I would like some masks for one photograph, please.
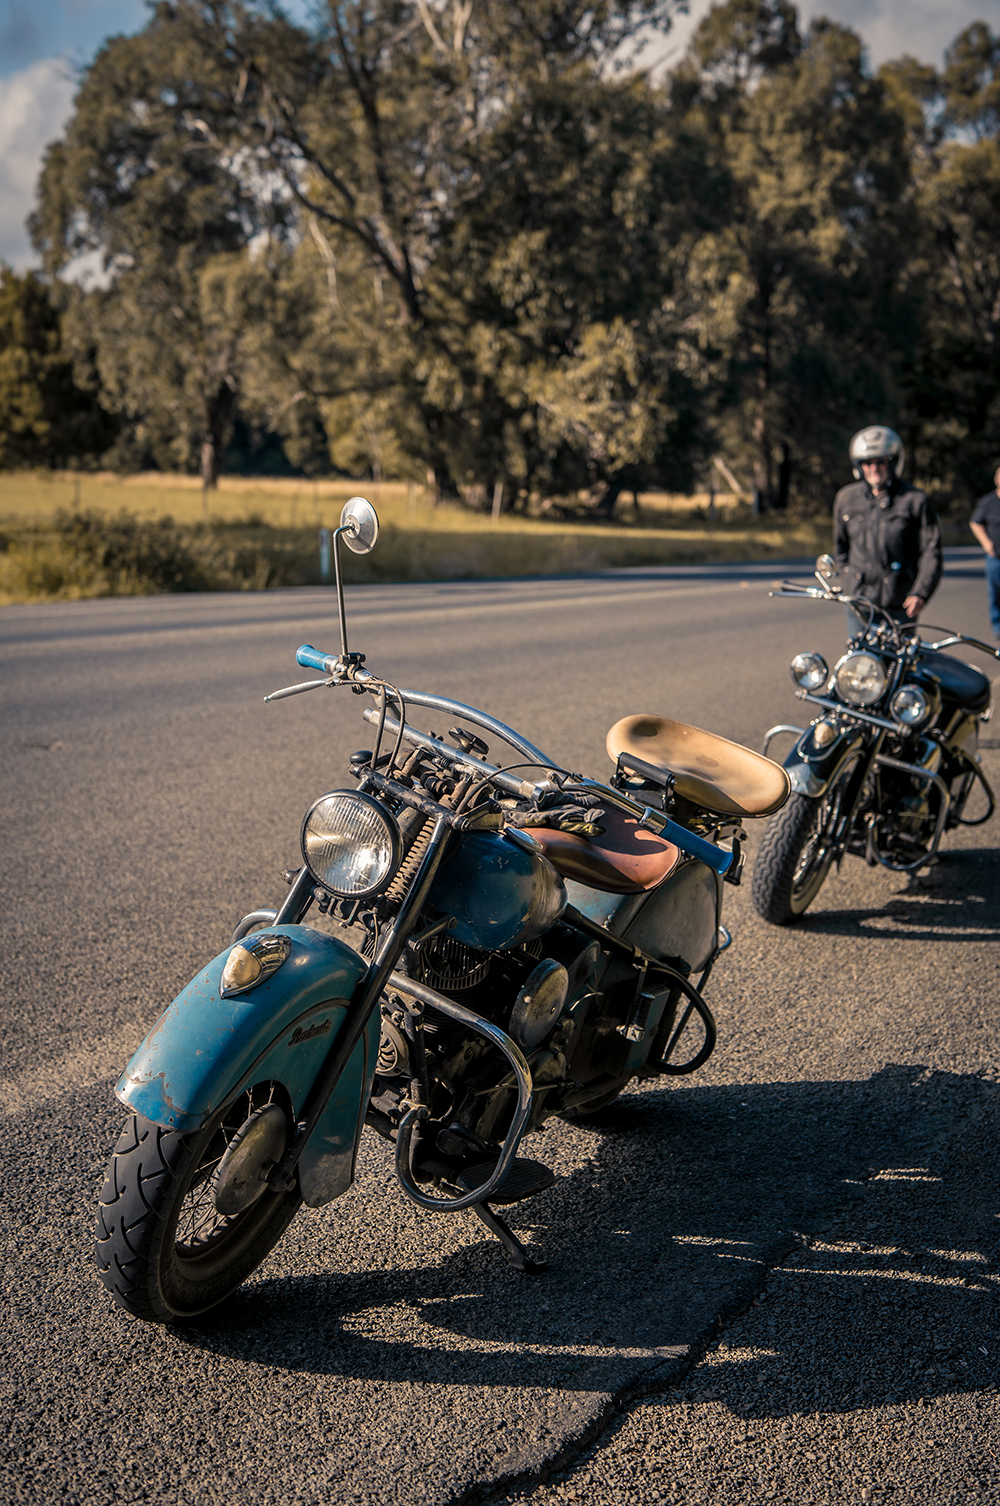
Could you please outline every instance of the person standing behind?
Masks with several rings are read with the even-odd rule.
[[[848,448],[856,483],[839,490],[834,501],[834,554],[838,564],[856,579],[848,589],[887,610],[897,621],[915,620],[939,584],[942,572],[942,546],[938,518],[924,492],[901,480],[905,453],[898,434],[884,426],[872,426],[855,433]]]
[[[976,503],[970,522],[970,527],[985,554],[985,568],[991,625],[995,637],[1000,644],[1000,466],[994,474],[994,490],[981,497]]]

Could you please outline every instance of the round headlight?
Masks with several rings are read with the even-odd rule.
[[[345,898],[359,898],[377,893],[390,881],[399,864],[401,845],[399,829],[392,815],[371,797],[358,791],[341,790],[324,795],[308,811],[302,827],[301,848],[306,864],[317,881],[330,891]]]
[[[887,682],[886,670],[882,660],[866,651],[846,655],[838,664],[835,671],[835,683],[837,691],[841,698],[850,705],[867,706],[877,701],[883,693]]]
[[[915,685],[910,684],[902,687],[892,698],[890,705],[890,712],[894,719],[907,727],[915,727],[925,720],[930,710],[929,700],[924,691]]]
[[[816,690],[827,683],[829,675],[828,665],[820,654],[812,652],[803,652],[795,656],[790,665],[791,676],[796,684],[806,690]]]

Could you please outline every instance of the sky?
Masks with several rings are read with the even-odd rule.
[[[144,0],[0,0],[0,258],[20,271],[36,263],[23,223],[33,204],[34,186],[45,144],[58,137],[71,110],[76,78],[107,36],[140,30],[149,15]],[[994,32],[1000,31],[1000,0],[798,0],[803,26],[820,13],[857,31],[865,41],[872,66],[907,53],[939,67],[946,45],[973,20],[984,20]],[[711,0],[691,0],[688,16],[679,16],[664,43],[644,54],[644,64],[660,57],[668,64],[679,59],[694,28],[710,7]]]

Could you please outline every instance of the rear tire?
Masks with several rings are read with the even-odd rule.
[[[225,1111],[215,1114],[201,1130],[185,1136],[133,1115],[115,1146],[100,1199],[95,1248],[98,1273],[115,1302],[140,1319],[163,1323],[193,1318],[228,1297],[277,1244],[300,1206],[302,1194],[266,1191],[241,1212],[225,1217],[214,1206],[213,1177],[220,1158],[243,1123],[272,1098],[270,1084],[246,1091]]]
[[[751,896],[754,907],[762,918],[775,925],[786,925],[799,918],[819,892],[832,863],[833,851],[831,844],[821,851],[820,840],[828,820],[832,790],[820,800],[795,793],[791,794],[783,808],[768,821],[754,868]]]

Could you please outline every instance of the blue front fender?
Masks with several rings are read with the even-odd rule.
[[[290,956],[272,977],[247,993],[223,998],[220,989],[221,974],[232,948],[226,947],[167,1007],[132,1058],[116,1087],[117,1096],[133,1111],[158,1124],[187,1134],[200,1128],[218,1109],[254,1083],[279,1082],[288,1094],[295,1119],[342,1025],[352,995],[368,970],[368,962],[337,938],[304,925],[287,925],[254,933],[284,935],[292,941]],[[315,1205],[328,1201],[350,1185],[358,1136],[362,1125],[378,1050],[379,1014],[377,1007],[299,1161],[300,1181],[306,1202]]]

